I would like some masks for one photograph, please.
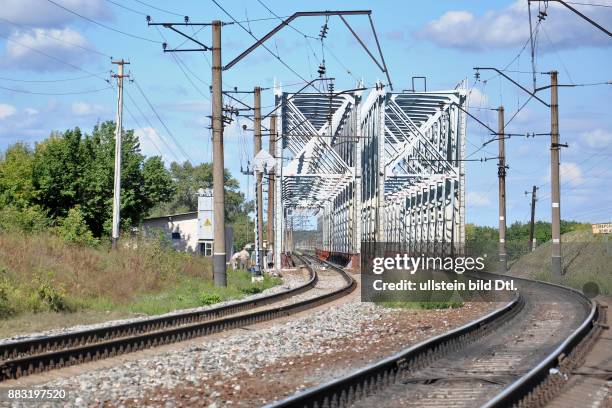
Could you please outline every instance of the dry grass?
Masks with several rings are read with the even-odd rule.
[[[168,250],[163,247],[163,243],[152,241],[124,241],[124,245],[117,251],[70,245],[50,233],[29,234],[23,233],[0,233],[0,268],[4,285],[9,285],[16,296],[27,297],[28,292],[35,291],[43,283],[48,283],[51,287],[77,301],[82,300],[103,298],[110,302],[125,303],[143,293],[154,292],[175,284],[186,278],[198,278],[209,281],[212,277],[211,266],[208,259]]]
[[[524,255],[511,266],[510,275],[532,278],[564,284],[580,290],[586,282],[595,282],[598,286],[601,294],[612,294],[612,241],[606,244],[602,235],[593,235],[590,230],[582,229],[561,235],[564,277],[553,277],[551,270],[551,243],[547,242],[537,247],[535,251]],[[607,249],[608,245],[611,249],[609,253]]]

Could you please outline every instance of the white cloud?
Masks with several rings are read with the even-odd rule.
[[[582,171],[579,166],[575,163],[569,162],[565,162],[560,164],[560,179],[562,183],[571,185],[576,186],[584,183],[584,180],[582,176]]]
[[[467,205],[469,206],[478,207],[485,207],[490,205],[491,203],[489,197],[482,193],[478,192],[468,192],[466,196]]]
[[[586,143],[589,147],[597,149],[606,147],[612,144],[612,132],[601,129],[597,129],[592,131],[586,132],[581,134],[582,138]]]
[[[71,108],[72,112],[76,115],[82,116],[100,113],[104,111],[104,108],[100,105],[95,104],[91,104],[84,102],[74,102]]]
[[[31,116],[36,115],[39,113],[39,110],[38,110],[34,108],[25,108],[24,111],[27,114]]]
[[[516,0],[513,4],[499,11],[489,11],[482,15],[477,16],[467,11],[450,11],[445,13],[439,18],[430,22],[414,34],[417,38],[431,41],[442,47],[466,49],[480,51],[496,48],[509,48],[521,46],[527,41],[529,32],[527,1],[523,0]],[[560,4],[552,2],[548,4],[547,16],[542,25],[555,47],[564,48],[587,46],[611,46],[609,38],[603,33]],[[589,6],[580,6],[580,11],[594,18],[604,27],[612,25],[612,9]],[[542,52],[551,48],[546,35],[542,35],[539,40]],[[532,6],[532,22],[537,21],[537,6]],[[612,5],[612,0],[600,0],[601,4]]]
[[[49,54],[60,60],[68,60],[74,65],[87,62],[91,59],[91,55],[86,55],[82,50],[70,44],[86,47],[92,47],[86,39],[78,32],[69,28],[59,29],[47,29],[37,28],[30,31],[16,31],[11,34],[6,44],[6,50],[1,65],[7,67],[28,69],[41,72],[67,69],[65,65],[34,50]],[[56,38],[66,42],[60,42],[48,37]]]
[[[5,104],[0,104],[0,120],[5,119],[12,116],[16,114],[17,110],[16,108],[11,105]]]
[[[2,0],[2,6],[0,9],[0,17],[18,24],[41,27],[57,27],[75,20],[79,19],[79,17],[45,0]],[[90,18],[100,20],[107,20],[113,17],[111,8],[102,0],[54,0],[59,4],[75,12]]]

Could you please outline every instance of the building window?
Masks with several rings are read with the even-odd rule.
[[[180,232],[172,232],[172,239],[175,240],[179,240],[181,239]]]
[[[200,243],[200,251],[204,256],[208,257],[212,257],[213,253],[213,242],[211,241],[205,241],[207,242]]]

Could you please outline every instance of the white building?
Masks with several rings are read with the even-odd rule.
[[[145,236],[153,236],[157,231],[161,231],[166,239],[172,242],[173,248],[178,251],[206,253],[200,249],[200,245],[198,231],[198,219],[197,212],[191,212],[164,216],[147,218],[143,222],[143,231]]]
[[[214,231],[213,204],[212,190],[199,189],[198,194],[198,211],[184,213],[164,216],[147,218],[143,220],[143,232],[145,236],[154,236],[157,231],[161,231],[168,240],[172,242],[173,248],[178,251],[182,251],[201,254],[205,256],[212,256],[213,252]],[[231,227],[226,227],[226,255],[228,262],[233,252],[233,231]]]

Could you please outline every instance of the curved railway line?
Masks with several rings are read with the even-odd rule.
[[[111,357],[118,355],[212,334],[274,319],[296,313],[332,301],[353,291],[356,286],[354,279],[346,272],[341,269],[333,269],[341,276],[343,283],[339,288],[324,280],[324,274],[319,275],[306,259],[299,257],[309,272],[309,279],[305,284],[283,292],[205,310],[179,313],[109,326],[4,343],[0,345],[0,381],[19,378],[23,376]],[[311,291],[315,296],[302,300],[296,300],[296,295]]]
[[[602,315],[597,304],[573,289],[547,283],[513,277],[519,291],[514,299],[490,314],[459,328],[425,341],[348,375],[274,403],[267,407],[371,407],[375,406],[394,407],[512,407],[542,406],[553,398],[578,362],[588,350],[601,324],[600,319]],[[483,278],[493,277],[500,279],[499,275],[484,274]]]

